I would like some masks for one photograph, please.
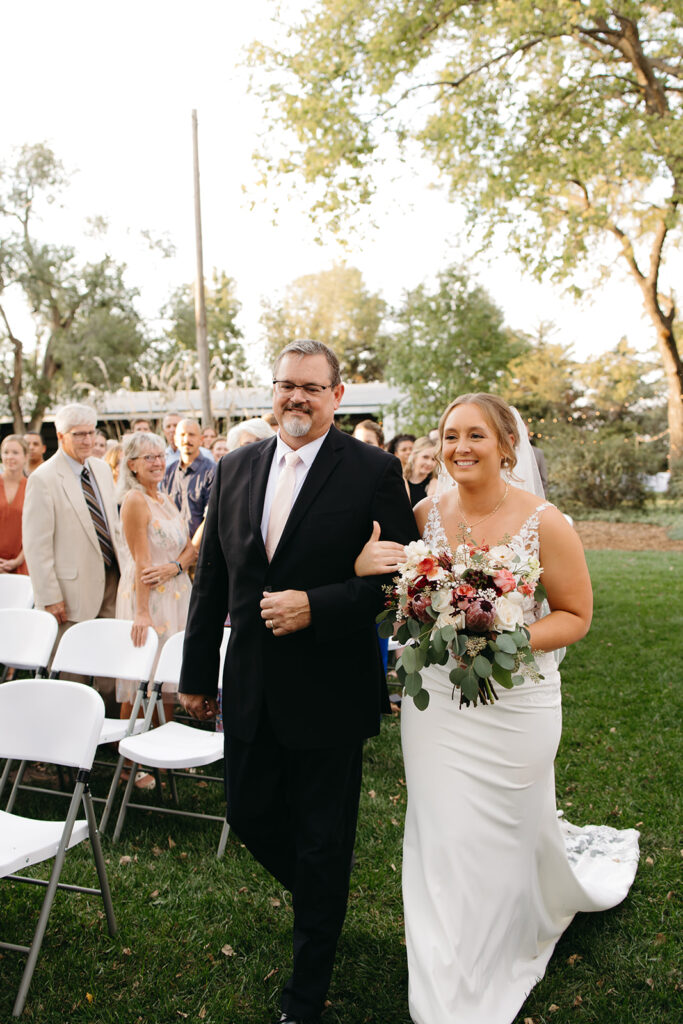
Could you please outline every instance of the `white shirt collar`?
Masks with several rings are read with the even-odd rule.
[[[326,433],[313,441],[295,450],[308,470],[312,464],[327,436],[329,429]],[[280,466],[287,452],[295,451],[291,447],[284,442],[278,430],[275,457],[276,461]]]

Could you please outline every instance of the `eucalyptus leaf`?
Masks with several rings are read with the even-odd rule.
[[[397,676],[401,684],[404,684],[407,673],[402,664],[401,663],[401,659],[397,660],[396,668]]]
[[[460,685],[462,679],[466,673],[466,669],[462,667],[455,667],[449,674],[450,681],[454,685]]]
[[[422,629],[422,625],[414,619],[407,619],[407,625],[410,636],[415,639],[420,635]]]
[[[452,625],[448,624],[448,625],[441,627],[440,634],[445,643],[449,643],[456,635],[456,630]]]
[[[392,637],[394,632],[394,622],[390,619],[386,619],[378,623],[377,629],[379,636],[384,639],[388,639]]]
[[[486,657],[480,654],[473,659],[472,667],[477,676],[483,679],[488,678],[491,674],[492,669],[491,662]]]
[[[525,680],[523,675],[513,675],[512,678],[512,686],[519,686],[523,684]]]
[[[495,681],[504,687],[509,689],[513,686],[511,672],[508,670],[495,663],[493,664],[492,674]]]
[[[465,672],[460,683],[460,685],[463,695],[469,700],[473,702],[477,698],[479,691],[479,677],[471,666]]]
[[[379,623],[390,616],[393,616],[395,609],[392,607],[385,609],[378,614],[375,619],[376,623]]]
[[[396,634],[396,638],[398,643],[402,645],[406,644],[410,638],[410,634],[407,626],[405,622],[399,626]]]
[[[500,634],[496,639],[496,645],[499,650],[514,656],[517,652],[518,645],[510,634]]]
[[[414,697],[421,688],[422,684],[421,676],[419,672],[407,673],[404,682],[404,687],[407,694]]]
[[[418,648],[407,646],[404,650],[401,656],[401,664],[407,674],[418,670],[417,657]]]
[[[414,704],[417,709],[421,711],[425,710],[428,706],[430,698],[429,692],[425,689],[421,689],[415,696],[413,699]]]
[[[494,656],[495,662],[503,668],[510,670],[514,670],[516,663],[516,658],[501,651],[496,651]]]

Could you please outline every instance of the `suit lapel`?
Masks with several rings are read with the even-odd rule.
[[[262,548],[264,557],[266,557],[265,545],[262,538],[261,525],[265,496],[272,460],[276,445],[276,436],[259,446],[251,465],[251,469],[249,489],[249,514],[252,532],[257,543]]]
[[[80,483],[76,477],[66,459],[60,452],[57,472],[61,479],[62,486],[69,502],[73,508],[82,527],[89,540],[99,555],[101,551],[93,523],[85,501]]]
[[[286,544],[321,489],[341,459],[344,447],[339,431],[333,426],[330,430],[319,452],[309,470],[300,492],[292,508],[273,558],[277,557],[278,551]]]

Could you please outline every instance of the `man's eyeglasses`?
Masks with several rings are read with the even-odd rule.
[[[88,438],[93,438],[96,433],[95,429],[90,431],[67,431],[74,439],[81,440]]]
[[[331,384],[327,385],[322,385],[313,383],[298,385],[292,382],[284,380],[273,380],[274,389],[279,393],[285,395],[289,395],[298,389],[310,396],[318,396],[328,389],[332,389],[335,385]]]

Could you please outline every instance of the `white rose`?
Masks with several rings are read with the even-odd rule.
[[[495,628],[501,630],[513,630],[517,627],[523,625],[523,596],[518,592],[512,592],[496,599],[495,605],[496,609],[496,615],[494,623]]]
[[[434,628],[439,629],[449,625],[454,627],[457,631],[464,629],[465,625],[465,616],[463,612],[453,613],[441,612],[435,621]]]
[[[431,604],[433,609],[438,613],[446,612],[451,605],[452,591],[449,589],[442,589],[434,592],[431,597]]]
[[[410,543],[404,547],[407,562],[415,564],[430,554],[429,549],[423,540],[418,540]]]
[[[515,553],[509,545],[498,545],[491,548],[489,552],[489,556],[490,560],[494,561],[507,568],[514,564],[516,557]]]

